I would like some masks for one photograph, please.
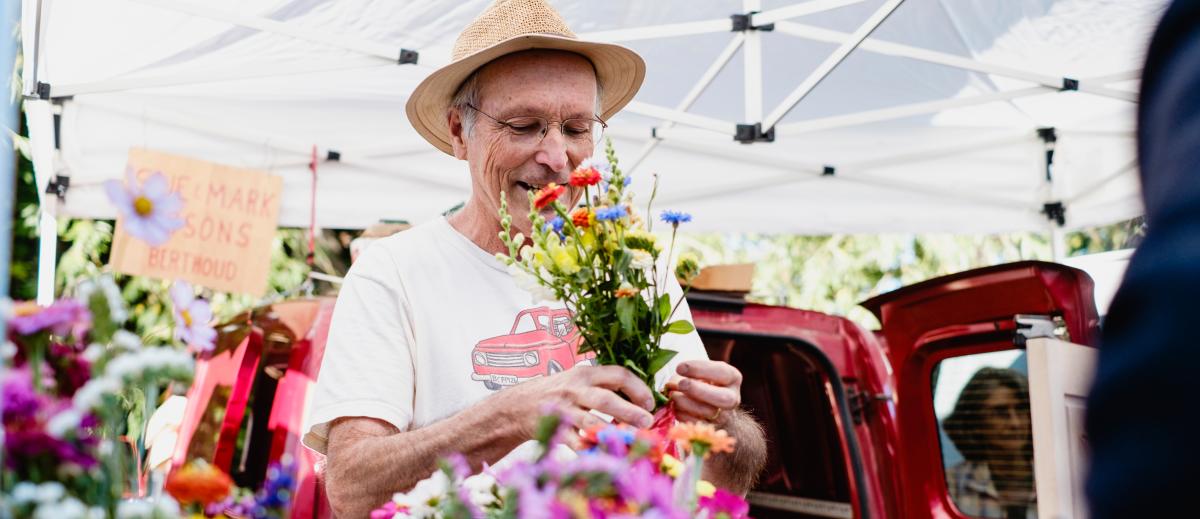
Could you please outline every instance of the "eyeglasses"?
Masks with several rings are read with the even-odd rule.
[[[570,118],[559,121],[553,121],[537,116],[519,116],[500,120],[468,103],[468,107],[485,116],[504,127],[514,143],[526,146],[536,146],[546,137],[552,125],[558,125],[561,133],[568,144],[573,147],[582,147],[593,148],[601,142],[607,125],[602,119],[594,115],[590,118]]]

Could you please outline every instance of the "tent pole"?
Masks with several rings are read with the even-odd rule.
[[[727,17],[718,19],[640,27],[605,31],[600,31],[578,34],[581,39],[596,41],[613,42],[623,42],[714,33],[729,31],[730,21]]]
[[[687,94],[675,108],[680,111],[687,111],[720,73],[745,42],[745,36],[738,32]],[[632,173],[658,145],[663,140],[656,136],[647,140],[628,167],[628,171]],[[669,129],[675,126],[675,121],[662,121],[662,129]]]
[[[815,69],[763,122],[762,126],[764,130],[771,128],[781,120],[805,97],[821,82],[864,40],[889,17],[904,0],[889,0],[872,14],[859,28]]]
[[[753,19],[756,25],[766,25],[784,20],[835,9],[864,2],[866,0],[812,0],[801,3],[768,10],[754,15]],[[750,8],[744,12],[751,12]],[[759,7],[753,10],[762,9]]]
[[[140,3],[195,16],[240,26],[263,32],[275,34],[349,50],[395,63],[399,60],[401,49],[393,45],[342,35],[337,35],[295,27],[285,22],[218,9],[195,3],[160,0],[133,0]]]
[[[1051,248],[1052,258],[1053,262],[1060,263],[1067,257],[1066,250],[1066,232],[1060,227],[1051,222],[1050,233]]]
[[[638,101],[632,101],[626,105],[624,110],[637,114],[675,122],[680,124],[713,131],[725,135],[731,136],[735,134],[736,124],[717,119]]]
[[[43,207],[39,214],[39,249],[37,295],[37,304],[45,306],[53,302],[55,295],[55,276],[57,256],[58,225],[56,213],[57,205],[57,198],[53,195],[44,195],[42,199]]]
[[[861,42],[858,48],[862,50],[895,57],[903,57],[949,67],[1023,80],[1058,89],[1064,86],[1064,77],[1052,75],[981,62],[960,56],[882,40],[866,39]],[[1113,82],[1139,78],[1140,71],[1126,71],[1119,73],[1080,79],[1077,87],[1078,91],[1129,101],[1136,101],[1136,93],[1108,88],[1103,85]],[[795,22],[782,21],[777,23],[776,28],[779,32],[806,39],[830,43],[843,43],[850,40],[854,35],[842,32]]]
[[[778,135],[786,136],[859,125],[942,111],[950,109],[973,106],[1025,97],[1058,92],[1057,90],[1046,86],[1037,86],[1021,89],[985,94],[969,97],[917,103],[815,119],[804,120],[777,126]]]
[[[763,113],[763,57],[761,31],[757,30],[744,31],[745,35],[744,56],[744,123],[751,124],[762,121]],[[761,0],[743,0],[743,13],[754,13],[761,10]],[[764,132],[770,127],[763,127]]]

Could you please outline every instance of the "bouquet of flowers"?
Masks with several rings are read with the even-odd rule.
[[[631,517],[726,519],[745,519],[749,505],[741,498],[699,479],[705,457],[713,453],[733,451],[735,440],[708,424],[677,424],[664,439],[650,430],[638,430],[626,425],[608,425],[587,430],[583,435],[584,451],[577,457],[564,458],[553,454],[566,435],[578,433],[554,414],[542,418],[537,439],[542,453],[537,460],[518,462],[502,469],[484,467],[483,472],[472,476],[465,460],[457,456],[442,461],[440,469],[406,493],[399,493],[371,514],[371,519],[493,519]],[[688,456],[682,461],[664,452],[667,441],[675,441]]]
[[[8,342],[4,348],[5,373],[0,388],[3,399],[3,468],[0,474],[0,516],[25,517],[160,517],[177,515],[178,508],[169,498],[144,510],[121,500],[139,488],[136,445],[143,423],[129,411],[153,407],[159,387],[189,382],[193,372],[192,354],[172,347],[144,345],[139,337],[121,328],[128,314],[119,291],[112,279],[104,277],[82,283],[76,290],[76,297],[64,298],[44,307],[31,302],[15,303],[10,309]]]
[[[686,213],[664,212],[661,219],[672,225],[671,245],[666,251],[633,206],[633,194],[627,190],[630,178],[621,173],[610,141],[606,149],[607,162],[587,159],[570,176],[570,185],[584,189],[583,205],[570,211],[559,199],[567,188],[551,183],[530,196],[531,244],[527,244],[525,235],[511,232],[512,219],[502,192],[500,214],[502,231],[498,235],[509,251],[496,256],[506,264],[518,283],[539,298],[563,300],[572,310],[574,323],[584,339],[578,352],[595,352],[598,364],[625,366],[648,384],[660,406],[668,400],[655,389],[654,375],[672,359],[676,352],[662,347],[662,337],[667,333],[687,334],[695,328],[688,320],[672,320],[682,298],[673,302],[665,289],[669,272],[659,275],[659,261],[671,257],[678,225],[691,219]],[[695,256],[681,255],[674,273],[687,282],[699,273]],[[550,206],[557,215],[548,221],[540,212]]]

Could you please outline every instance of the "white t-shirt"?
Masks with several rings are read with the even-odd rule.
[[[403,432],[419,428],[451,415],[512,384],[590,362],[591,355],[576,355],[580,339],[563,304],[556,302],[533,302],[530,293],[519,287],[501,262],[456,231],[443,217],[373,243],[351,267],[337,299],[321,368],[308,415],[304,444],[324,455],[330,422],[341,417],[370,417],[389,422]],[[683,360],[708,358],[698,335],[694,331],[686,335],[667,334],[663,346],[679,353],[657,375],[657,385],[661,388]],[[674,279],[667,284],[674,301],[682,293]],[[685,301],[674,318],[692,319]]]

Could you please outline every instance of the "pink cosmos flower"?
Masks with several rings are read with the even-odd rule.
[[[194,291],[191,285],[185,281],[179,280],[171,286],[170,293],[174,309],[175,327],[175,338],[182,341],[190,348],[202,353],[211,352],[215,346],[216,330],[209,324],[213,316],[210,304],[206,300],[195,297]]]
[[[165,244],[173,233],[184,226],[184,220],[177,215],[184,205],[179,193],[171,191],[168,180],[162,172],[156,172],[139,185],[133,170],[127,170],[127,178],[125,183],[115,180],[105,181],[105,189],[108,197],[118,210],[125,231],[152,246],[159,246]]]

